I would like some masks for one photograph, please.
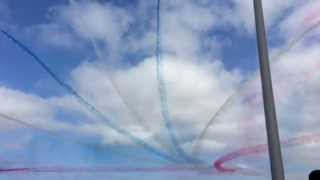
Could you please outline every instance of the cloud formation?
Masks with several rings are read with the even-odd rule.
[[[266,142],[260,83],[260,79],[251,72],[247,76],[241,73],[241,69],[228,70],[225,66],[223,57],[219,59],[215,58],[225,46],[225,42],[220,42],[209,34],[221,28],[235,28],[234,32],[253,38],[254,26],[252,5],[250,0],[241,1],[231,0],[217,8],[215,3],[207,1],[179,1],[163,1],[161,37],[163,44],[164,78],[168,94],[168,103],[177,137],[188,154],[192,154],[195,149],[195,141],[209,120],[226,100],[233,94],[244,79],[250,79],[215,120],[201,140],[194,154],[200,158],[209,158],[208,162],[212,162],[217,156],[229,151]],[[51,8],[50,22],[33,27],[35,32],[40,32],[38,38],[47,44],[66,49],[78,48],[80,44],[94,44],[103,57],[92,57],[91,61],[84,61],[70,72],[66,78],[76,90],[104,113],[111,117],[114,123],[155,147],[176,156],[165,130],[164,122],[161,116],[156,76],[156,67],[154,54],[155,44],[155,3],[139,1],[134,6],[122,7],[112,3],[85,1],[81,1],[74,4],[66,4]],[[315,29],[280,58],[272,60],[272,70],[281,137],[285,139],[295,136],[316,133],[319,125],[317,118],[319,114],[317,110],[319,100],[317,71],[320,66],[317,60],[320,48],[314,37],[319,34],[319,30]],[[109,128],[79,104],[69,95],[42,98],[33,93],[29,93],[0,86],[0,99],[5,105],[0,106],[0,112],[27,120],[31,123],[57,131],[67,131],[84,136],[92,136],[101,138],[101,144],[130,146],[135,147],[133,142]],[[287,46],[292,38],[298,36],[306,27],[310,27],[320,20],[317,12],[320,8],[319,2],[315,1],[300,2],[296,0],[276,1],[264,1],[266,21],[269,29],[270,37],[277,37],[273,33],[281,34],[281,42],[271,50],[276,53]],[[284,150],[285,161],[310,167],[315,167],[314,159],[320,146],[314,143],[289,150]],[[0,128],[8,128],[6,120],[1,120]],[[76,116],[78,124],[68,119],[72,115]],[[246,166],[247,162],[241,160],[236,163],[240,166]],[[251,169],[260,163],[249,164]],[[65,119],[61,119],[61,113],[65,113]],[[115,81],[110,83],[110,76]],[[212,40],[209,44],[206,39]]]

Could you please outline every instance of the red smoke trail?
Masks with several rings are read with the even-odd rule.
[[[267,144],[260,144],[262,145],[258,145],[251,147],[244,148],[230,153],[223,156],[217,160],[213,163],[214,167],[218,172],[225,173],[235,173],[242,170],[246,170],[244,168],[236,167],[232,167],[224,165],[226,163],[232,160],[247,156],[264,153],[268,151],[268,147]],[[317,135],[311,135],[293,138],[287,140],[282,142],[282,145],[287,148],[291,147],[295,147],[295,146],[308,144],[313,143],[320,143],[320,134],[315,134]]]
[[[242,168],[226,166],[224,165],[226,162],[246,156],[248,156],[256,154],[264,153],[268,151],[268,147],[267,144],[260,144],[262,145],[258,145],[251,147],[244,148],[237,151],[232,152],[223,156],[214,162],[214,168],[218,171],[222,173],[233,173],[238,172],[245,169]],[[288,148],[289,147],[295,147],[295,146],[307,144],[312,143],[320,143],[320,135],[310,135],[308,136],[293,138],[282,142],[282,145]],[[308,23],[308,25],[313,22],[314,26],[312,29],[319,26],[318,25],[320,21],[319,11],[315,11],[308,16],[304,19],[304,22]],[[298,80],[297,80],[293,83],[301,83],[305,81],[310,78],[313,74],[315,72],[319,69],[320,65],[318,63],[311,71],[307,72],[306,72],[302,75],[302,79]],[[257,96],[253,95],[253,96],[247,99],[251,101],[257,97]],[[281,86],[286,85],[286,82],[281,82],[280,84]]]
[[[214,170],[211,168],[207,167],[203,167],[197,166],[199,167],[191,166],[166,166],[162,167],[109,167],[31,167],[9,168],[0,168],[0,174],[7,173],[5,174],[12,173],[17,173],[21,174],[26,173],[142,173],[154,173],[165,172],[172,173],[189,171],[200,172],[206,172],[212,174],[214,174]]]
[[[0,175],[3,174],[44,174],[42,173],[51,174],[67,174],[76,173],[80,174],[97,173],[181,173],[186,172],[191,173],[189,172],[197,173],[201,175],[210,175],[208,176],[217,175],[232,175],[234,172],[224,172],[222,173],[211,167],[207,166],[165,166],[163,167],[106,167],[28,167],[6,168],[0,168]],[[260,176],[262,175],[251,171],[245,171],[243,170],[235,172],[238,174],[254,176]]]

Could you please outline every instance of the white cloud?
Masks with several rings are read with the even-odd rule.
[[[69,46],[76,46],[80,42],[84,40],[88,43],[94,42],[97,48],[103,53],[104,59],[113,62],[121,57],[126,53],[130,52],[150,54],[155,48],[156,16],[156,11],[155,3],[147,2],[139,2],[136,9],[134,10],[116,6],[111,3],[100,3],[92,1],[78,1],[78,2],[51,8],[49,16],[51,23],[40,25],[41,32],[40,37],[49,35],[49,39],[41,38],[40,39],[54,45]],[[218,18],[217,14],[205,5],[195,1],[189,0],[184,2],[182,6],[177,2],[163,3],[161,11],[162,17],[161,23],[162,29],[162,44],[164,50],[179,56],[189,57],[190,55],[197,57],[206,53],[214,54],[219,52],[222,43],[213,37],[210,43],[203,41],[203,37],[211,30],[215,27],[219,26],[222,21]],[[204,45],[210,50],[204,51],[201,49]],[[76,39],[75,35],[83,38],[81,39]]]
[[[116,58],[121,50],[121,40],[125,33],[129,30],[129,26],[131,21],[129,14],[122,9],[111,4],[107,3],[102,4],[95,2],[91,2],[81,1],[83,2],[71,4],[67,6],[62,6],[51,9],[57,16],[57,18],[66,26],[70,26],[75,33],[84,38],[88,41],[97,41],[100,46],[105,54],[112,58]]]
[[[201,40],[209,30],[230,24],[236,27],[237,32],[244,31],[253,32],[254,28],[252,1],[232,1],[234,6],[226,11],[226,17],[220,19],[219,12],[215,13],[205,1],[198,2],[190,1],[169,1],[163,4],[162,33],[164,52],[164,77],[168,94],[168,103],[178,138],[186,150],[191,151],[194,139],[201,131],[212,115],[235,90],[240,81],[244,78],[240,73],[227,71],[220,60],[211,60],[202,47],[206,42]],[[73,69],[69,78],[72,85],[90,102],[110,118],[113,123],[155,146],[171,152],[170,142],[162,119],[155,70],[155,58],[151,55],[146,58],[142,58],[136,65],[127,67],[108,67],[102,62],[86,62]],[[81,2],[75,6],[68,5],[56,7],[52,11],[56,13],[51,23],[41,26],[42,32],[51,36],[50,42],[55,43],[68,47],[73,47],[74,40],[69,37],[70,33],[75,32],[82,38],[95,40],[101,49],[121,56],[124,51],[153,51],[155,38],[155,23],[146,21],[147,30],[134,30],[130,28],[131,23],[141,23],[137,14],[147,14],[154,5],[149,2],[144,5],[140,4],[136,13],[128,12],[121,8],[108,3],[103,4],[95,2]],[[291,51],[273,64],[273,77],[281,136],[284,139],[300,135],[316,132],[320,124],[317,119],[319,115],[317,105],[319,101],[317,71],[320,46],[305,42],[299,44]],[[31,119],[36,123],[49,122],[58,129],[86,135],[97,135],[103,138],[104,143],[115,144],[128,144],[133,145],[129,139],[117,133],[109,128],[83,107],[71,96],[58,96],[47,99],[2,87],[0,91],[0,101],[4,103],[0,107],[1,112],[23,118]],[[221,154],[226,150],[232,150],[266,142],[260,83],[259,78],[255,78],[246,88],[238,93],[230,104],[217,118],[209,129],[199,149],[200,153]],[[299,7],[296,0],[276,1],[264,1],[268,28],[280,22],[280,32],[288,35],[287,39],[301,30],[301,24],[311,11],[317,10],[319,3],[314,1],[306,3]],[[311,146],[303,146],[299,149],[292,150],[292,154],[286,154],[286,159],[296,161],[292,156],[306,157],[304,162],[307,167],[319,148],[316,143]],[[81,124],[76,128],[65,121],[61,124],[54,117],[56,110],[62,110],[82,116]],[[73,28],[69,32],[59,29],[66,26]],[[312,17],[310,22],[317,21],[317,16]],[[295,9],[291,13],[285,12],[291,8]],[[154,17],[145,15],[143,19]],[[216,44],[221,45],[216,40],[211,43]],[[115,83],[119,91],[112,87]],[[108,76],[112,76],[113,84]],[[125,57],[128,62],[131,57]],[[126,33],[130,34],[124,39]],[[62,37],[64,41],[57,40]],[[140,33],[147,35],[142,37]],[[106,44],[108,50],[104,49]]]

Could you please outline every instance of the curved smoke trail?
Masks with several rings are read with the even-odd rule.
[[[148,132],[152,132],[151,128],[146,124],[144,120],[140,115],[130,104],[128,99],[121,93],[120,89],[117,84],[111,73],[108,72],[110,71],[106,71],[107,75],[106,73],[108,79],[111,84],[112,88],[113,88],[123,104],[127,109],[132,116],[143,129]],[[104,59],[102,54],[98,47],[98,46],[94,39],[89,35],[88,36],[89,40],[96,55],[99,61],[103,62],[103,58]],[[153,136],[153,139],[163,148],[169,148],[164,146],[166,145],[161,141],[161,139],[156,136]],[[75,0],[69,0],[70,4],[76,6],[77,6],[77,4]],[[80,21],[85,28],[85,25],[81,22],[83,22],[80,15],[79,17]]]
[[[188,156],[181,146],[175,134],[173,125],[168,106],[167,98],[167,94],[165,85],[165,81],[163,75],[163,63],[161,57],[161,37],[160,28],[161,20],[160,16],[161,8],[161,1],[157,0],[157,24],[156,55],[156,73],[158,84],[158,91],[160,96],[161,110],[162,116],[165,123],[165,126],[168,132],[170,139],[175,150],[179,155],[182,158],[188,162],[195,163],[200,161]]]
[[[181,162],[181,161],[155,148],[147,143],[141,139],[135,136],[129,132],[117,126],[111,122],[109,118],[108,118],[100,111],[93,105],[91,104],[68,84],[66,83],[57,76],[49,67],[46,63],[42,60],[32,51],[16,39],[7,32],[0,28],[1,33],[2,33],[8,38],[11,40],[19,47],[28,54],[33,57],[33,58],[51,77],[63,88],[68,92],[72,94],[78,101],[81,104],[92,113],[94,114],[103,121],[104,121],[106,125],[110,128],[114,130],[118,133],[128,138],[137,144],[141,146],[146,150],[162,158],[171,162]]]
[[[225,173],[230,173],[238,171],[245,170],[246,169],[223,166],[225,163],[232,160],[246,156],[263,153],[267,151],[268,151],[267,143],[262,145],[258,145],[251,147],[244,148],[228,154],[223,156],[217,160],[214,164],[215,168],[219,171]],[[295,138],[290,139],[282,142],[282,145],[284,145],[284,147],[291,147],[312,143],[320,143],[320,134],[316,135],[312,135]],[[312,73],[311,72],[307,72],[303,77],[304,78],[294,81],[294,87],[298,88],[298,85],[302,82],[304,82],[311,77]],[[314,69],[319,69],[320,65],[319,63]],[[285,86],[284,84],[280,84],[279,86]],[[286,82],[281,82],[284,83]]]
[[[208,131],[210,126],[214,123],[217,118],[217,116],[218,118],[232,102],[237,95],[243,91],[247,86],[247,85],[258,77],[258,72],[256,72],[253,76],[241,83],[240,84],[232,94],[232,95],[228,97],[225,101],[209,120],[200,134],[196,139],[195,137],[194,144],[192,150],[192,155],[195,156],[201,144],[202,139],[204,138]],[[320,21],[319,21],[304,31],[298,36],[291,41],[290,42],[283,50],[274,57],[271,58],[272,61],[279,59],[288,52],[299,42],[304,39],[304,37],[308,35],[311,32],[320,26]]]
[[[243,169],[239,167],[232,167],[223,165],[225,164],[225,163],[230,161],[241,157],[264,153],[268,151],[268,147],[267,144],[260,144],[262,145],[258,145],[251,147],[243,148],[239,150],[229,153],[223,156],[217,160],[213,163],[215,169],[220,172],[223,173],[233,173]],[[290,147],[294,147],[300,145],[308,144],[313,143],[320,143],[320,134],[315,134],[317,135],[311,135],[293,138],[287,140],[282,142],[281,144],[288,148]]]

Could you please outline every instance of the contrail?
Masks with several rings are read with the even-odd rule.
[[[152,129],[146,124],[144,118],[133,108],[132,107],[129,102],[127,98],[121,93],[120,89],[117,84],[111,73],[108,72],[110,71],[106,71],[108,80],[123,104],[127,109],[132,116],[142,128],[144,128],[145,131],[152,133]],[[96,55],[99,61],[103,62],[103,56],[97,45],[96,41],[89,35],[88,36],[89,40]],[[163,148],[169,148],[165,146],[165,145],[158,136],[153,136],[153,139]],[[76,6],[77,6],[77,2],[74,0],[69,0],[70,4]],[[79,19],[83,26],[85,26],[82,22],[83,22],[81,17],[80,15]]]
[[[157,24],[156,55],[156,73],[158,84],[158,91],[160,96],[161,110],[162,116],[165,123],[165,126],[168,132],[170,139],[175,150],[179,155],[180,156],[188,162],[190,162],[194,163],[200,161],[193,158],[189,157],[186,153],[181,147],[179,142],[175,134],[173,125],[168,106],[167,98],[167,94],[165,85],[165,81],[163,75],[163,63],[161,57],[161,38],[160,27],[161,21],[160,17],[161,5],[161,1],[157,0]]]
[[[241,83],[232,94],[232,95],[228,97],[225,101],[209,120],[200,134],[196,139],[195,137],[194,144],[192,150],[192,155],[195,157],[202,140],[205,136],[208,131],[209,127],[216,121],[217,117],[219,117],[232,102],[234,99],[241,92],[245,89],[247,85],[258,77],[258,73],[257,71],[254,75]],[[290,51],[294,46],[302,40],[311,32],[320,26],[320,21],[319,21],[304,31],[298,36],[295,38],[281,51],[274,57],[270,59],[273,61],[279,59],[284,55]]]
[[[93,105],[91,104],[84,98],[75,91],[70,85],[66,83],[57,76],[49,67],[45,62],[46,61],[41,60],[35,53],[12,36],[7,32],[0,28],[1,33],[2,33],[8,38],[11,40],[19,47],[28,54],[33,57],[33,58],[51,77],[63,88],[68,92],[72,94],[78,101],[81,104],[87,109],[101,119],[110,128],[114,130],[118,133],[128,138],[137,144],[141,146],[146,150],[162,158],[171,162],[181,162],[181,160],[177,159],[176,158],[157,149],[147,143],[141,139],[135,136],[129,132],[117,126],[111,122],[109,118],[108,118],[100,111]]]

